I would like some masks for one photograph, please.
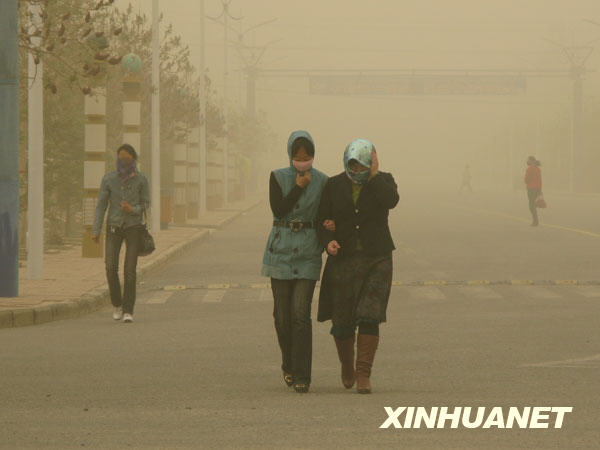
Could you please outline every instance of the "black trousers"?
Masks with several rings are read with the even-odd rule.
[[[470,181],[463,181],[460,187],[459,192],[461,192],[462,194],[463,188],[468,188],[470,192],[473,192],[472,186]]]
[[[282,370],[293,375],[295,381],[309,383],[310,385],[311,377],[312,349],[312,335],[311,306],[316,280],[301,279],[291,280],[283,280],[271,278],[271,285],[274,298],[274,307],[273,314],[277,336],[282,355]]]
[[[124,313],[133,314],[136,297],[136,276],[138,255],[140,243],[140,238],[141,226],[134,226],[123,229],[121,228],[109,226],[106,237],[105,253],[106,273],[108,282],[112,305],[116,307],[122,306]],[[125,241],[126,249],[124,268],[124,283],[123,296],[121,293],[121,286],[118,273],[119,257],[123,241]]]
[[[536,200],[540,193],[540,191],[536,189],[528,189],[527,192],[528,193],[529,207],[532,216],[533,222],[533,223],[537,224],[538,222],[538,217],[536,204]]]

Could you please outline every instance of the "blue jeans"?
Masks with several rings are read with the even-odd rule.
[[[137,225],[123,229],[118,227],[108,226],[106,237],[105,253],[106,273],[108,282],[112,305],[116,307],[123,306],[123,313],[133,314],[136,297],[136,277],[137,263],[142,227]],[[119,256],[123,241],[125,241],[126,247],[126,252],[124,266],[124,284],[123,295],[121,295],[121,287],[118,274]]]
[[[312,333],[311,310],[312,298],[317,280],[300,279],[290,280],[283,280],[271,278],[271,286],[274,298],[274,307],[273,314],[278,340],[282,355],[282,370],[293,375],[295,381],[310,384],[311,378],[312,348]]]

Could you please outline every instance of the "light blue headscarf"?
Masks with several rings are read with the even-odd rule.
[[[367,182],[370,174],[370,171],[357,172],[353,171],[349,168],[349,161],[353,159],[357,160],[362,165],[370,168],[372,163],[372,151],[375,147],[369,140],[363,139],[355,139],[346,147],[343,158],[345,171],[347,175],[354,183],[363,184]]]

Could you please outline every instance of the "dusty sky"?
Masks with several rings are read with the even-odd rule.
[[[319,0],[231,0],[231,13],[244,18],[231,26],[244,29],[270,19],[276,21],[245,35],[245,44],[259,46],[272,42],[262,58],[262,68],[315,70],[332,69],[443,69],[448,70],[569,69],[567,60],[559,47],[547,42],[544,38],[569,46],[585,44],[600,37],[600,28],[584,20],[600,21],[600,3],[596,0],[379,0],[369,1]],[[531,131],[516,148],[516,158],[537,150],[543,157],[546,150],[536,143],[536,135],[570,114],[571,82],[568,78],[530,78],[526,95],[503,97],[343,97],[309,96],[306,78],[276,78],[264,76],[257,85],[257,108],[266,112],[281,141],[281,163],[285,164],[285,142],[290,131],[299,128],[308,129],[315,138],[317,146],[316,166],[331,174],[341,170],[341,155],[346,144],[355,137],[369,137],[378,148],[383,168],[406,174],[427,166],[431,170],[459,172],[466,162],[489,171],[503,159],[502,147],[508,145],[510,126],[521,126]],[[194,0],[161,0],[161,10],[190,46],[195,59],[199,53],[199,3]],[[223,27],[206,20],[206,63],[218,89],[223,87]],[[229,46],[229,103],[245,106],[245,83],[239,71],[241,61],[235,46]],[[584,87],[587,103],[600,99],[600,78],[596,72],[586,75]],[[152,0],[116,0],[120,8],[131,2],[135,8],[150,13]],[[206,14],[216,16],[221,12],[220,0],[206,0]],[[600,60],[599,48],[586,63],[590,69],[596,69]]]

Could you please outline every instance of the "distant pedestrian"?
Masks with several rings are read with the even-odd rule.
[[[107,230],[105,248],[105,258],[106,272],[113,309],[113,319],[122,320],[128,323],[133,322],[133,315],[136,298],[136,280],[137,262],[141,239],[141,233],[144,228],[143,217],[150,204],[149,188],[146,176],[137,170],[137,154],[134,148],[128,144],[123,144],[117,151],[117,157],[116,170],[109,172],[103,177],[99,192],[92,234],[92,239],[98,243],[106,210],[108,205]],[[124,240],[126,247],[124,267],[124,287],[122,295],[118,272],[119,255]]]
[[[540,161],[533,156],[529,156],[527,162],[527,168],[525,174],[524,181],[526,185],[528,197],[529,207],[532,217],[532,221],[531,226],[538,226],[539,222],[538,217],[536,200],[537,201],[542,192],[542,179],[540,167],[541,165]]]
[[[341,376],[343,385],[349,389],[356,382],[358,393],[371,393],[370,375],[379,340],[379,324],[386,321],[386,311],[392,284],[393,269],[392,252],[395,248],[388,224],[389,210],[395,207],[399,200],[397,186],[391,173],[380,172],[377,154],[372,143],[364,139],[356,139],[349,144],[344,153],[344,172],[329,178],[322,195],[318,216],[320,241],[329,254],[324,271],[320,290],[318,321],[332,320],[331,334],[334,338],[342,368]],[[356,327],[359,331],[356,340],[356,364],[354,369],[354,348]]]
[[[291,134],[287,146],[289,166],[271,172],[269,194],[270,204],[273,215],[273,223],[264,252],[261,275],[271,277],[271,286],[274,298],[273,316],[282,358],[283,377],[286,384],[294,387],[295,391],[301,393],[308,392],[311,381],[312,339],[311,305],[316,282],[320,277],[323,249],[319,244],[316,229],[316,215],[322,191],[328,177],[313,167],[315,149],[313,139],[307,131],[296,131]]]
[[[471,177],[470,168],[468,164],[464,168],[462,176],[462,182],[459,191],[461,194],[465,187],[469,189],[470,192],[474,192],[473,191],[471,183]]]

